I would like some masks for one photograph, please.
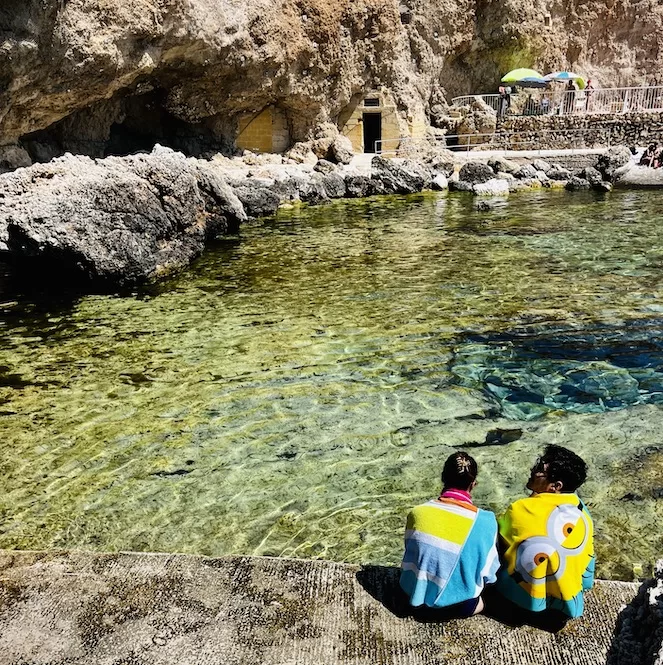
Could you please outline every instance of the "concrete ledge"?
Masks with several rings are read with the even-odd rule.
[[[351,664],[355,665],[467,663],[538,664],[605,663],[619,610],[634,598],[638,584],[604,581],[588,594],[586,614],[554,635],[528,626],[510,627],[484,616],[444,623],[422,623],[410,617],[402,618],[391,612],[398,569],[378,566],[359,567],[328,562],[252,557],[211,558],[160,554],[110,554],[0,551],[0,664],[55,664],[136,665],[143,664],[296,665]]]

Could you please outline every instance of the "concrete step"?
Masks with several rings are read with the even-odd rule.
[[[605,663],[619,609],[634,598],[638,584],[602,581],[588,594],[585,615],[554,634],[528,626],[512,627],[485,616],[443,623],[421,621],[401,614],[397,600],[398,569],[379,566],[355,566],[319,561],[250,557],[209,558],[197,556],[158,554],[0,551],[0,664],[99,665],[192,665],[390,665],[487,664],[540,665]]]

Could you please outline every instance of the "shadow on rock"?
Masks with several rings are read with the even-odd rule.
[[[443,608],[437,609],[426,607],[415,608],[409,605],[408,599],[399,586],[400,568],[374,565],[365,565],[356,573],[356,579],[365,591],[384,606],[389,612],[400,618],[410,617],[420,623],[438,623],[465,618],[456,613]],[[491,589],[487,589],[484,594],[485,608],[483,615],[510,627],[517,627],[528,625],[552,633],[560,632],[568,621],[568,617],[559,612],[541,613],[528,612],[520,609]]]
[[[607,657],[607,665],[654,665],[661,662],[661,655],[663,655],[663,558],[656,563],[653,579],[643,582],[632,602],[625,606],[619,614]]]

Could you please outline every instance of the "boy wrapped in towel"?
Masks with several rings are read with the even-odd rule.
[[[442,474],[443,489],[440,497],[415,508],[408,514],[405,535],[405,551],[401,567],[400,586],[407,596],[412,607],[444,608],[444,616],[466,617],[481,612],[483,608],[481,594],[486,584],[495,582],[499,563],[496,545],[497,525],[494,513],[474,507],[470,493],[476,484],[477,468],[475,460],[464,452],[457,452],[446,460]]]
[[[498,574],[496,590],[521,609],[534,613],[558,613],[561,620],[582,616],[584,606],[583,593],[592,587],[594,578],[593,522],[586,507],[575,492],[586,479],[586,464],[578,455],[560,446],[549,445],[531,470],[527,487],[533,494],[513,503],[498,521],[504,564]]]

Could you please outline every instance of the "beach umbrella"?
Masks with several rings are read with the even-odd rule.
[[[579,89],[584,89],[586,85],[585,79],[581,76],[573,72],[559,71],[560,72],[555,72],[545,75],[545,80],[550,81],[567,82],[570,80],[575,80],[578,85]]]
[[[541,74],[534,70],[525,68],[519,68],[511,71],[504,75],[501,79],[501,83],[509,83],[518,84],[518,81],[523,80],[527,78],[536,78],[541,79],[543,78]]]
[[[544,88],[548,85],[548,81],[541,77],[530,76],[520,79],[517,81],[513,82],[513,85],[517,85],[521,87],[528,88]]]

